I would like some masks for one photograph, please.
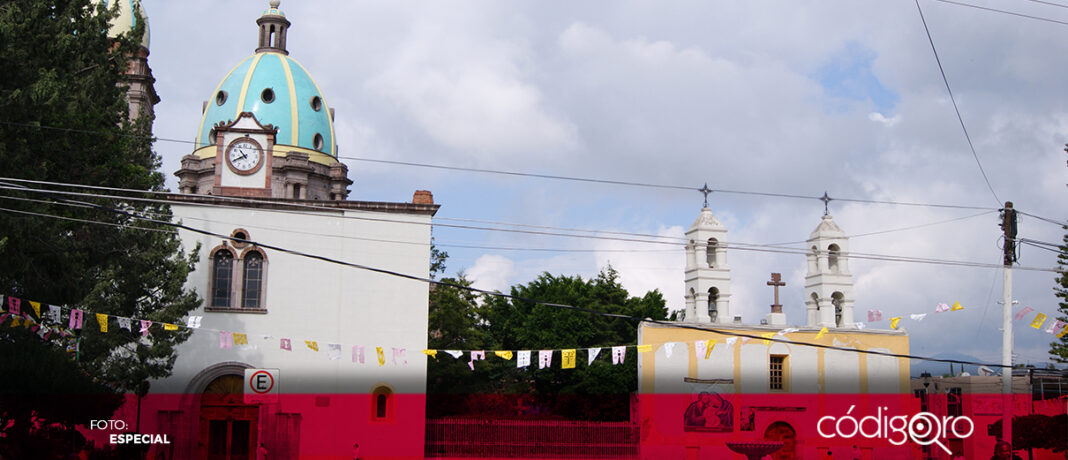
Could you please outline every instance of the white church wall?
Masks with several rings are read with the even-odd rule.
[[[891,393],[899,393],[908,389],[900,388],[899,367],[900,369],[899,359],[893,357],[874,355],[866,355],[867,363],[867,376],[868,392],[884,394]],[[885,348],[872,348],[871,351],[890,353],[891,351]]]

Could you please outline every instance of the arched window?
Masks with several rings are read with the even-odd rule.
[[[717,257],[718,241],[714,238],[710,238],[707,242],[706,255],[707,263],[709,268],[715,268],[717,261]]]
[[[809,273],[818,273],[818,249],[815,245],[811,247],[811,252],[807,255],[808,269]]]
[[[263,282],[263,256],[258,252],[252,251],[245,255],[243,263],[243,285],[242,290],[243,308],[254,309],[261,309]]]
[[[211,306],[216,307],[230,307],[233,276],[233,266],[234,258],[232,253],[228,250],[220,250],[215,253],[212,262],[212,294]]]
[[[711,322],[716,322],[718,317],[718,312],[717,303],[719,295],[719,290],[715,287],[711,287],[708,292],[708,312]]]
[[[392,418],[393,408],[390,406],[393,404],[392,397],[392,390],[388,387],[384,385],[379,385],[372,392],[373,397],[372,404],[372,418],[376,421],[384,421]]]
[[[842,326],[842,316],[844,295],[840,292],[834,292],[832,295],[831,302],[835,309],[835,324],[840,327]]]
[[[830,271],[835,272],[839,272],[839,265],[840,249],[837,244],[832,244],[828,246],[828,263]]]

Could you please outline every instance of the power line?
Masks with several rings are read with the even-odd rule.
[[[934,0],[944,3],[967,7],[982,10],[1010,15],[1030,19],[1064,25],[1068,25],[1068,22],[1061,21],[1053,19],[1038,16],[1034,16],[1015,12],[980,6],[972,4],[949,0]],[[1039,2],[1043,4],[1047,2]],[[1056,5],[1060,7],[1064,5]]]
[[[914,0],[917,8],[937,64],[944,83],[970,150],[978,166],[984,180],[990,191],[994,197],[996,202],[1000,205],[1001,201],[994,190],[980,161],[964,122],[942,65],[930,32],[918,0]]]
[[[1068,222],[1064,221],[1057,221],[1053,219],[1048,218],[1039,216],[1021,211],[1017,210],[1015,211],[1019,214],[1021,214],[1041,220],[1050,223],[1057,225],[1061,227],[1068,225]]]
[[[852,252],[843,252],[838,256],[847,259],[860,259],[893,262],[903,262],[978,268],[1002,268],[1001,264],[996,264],[953,260]],[[808,249],[798,248],[786,248],[753,244],[724,242],[724,244],[735,250],[800,255],[809,255]],[[579,238],[587,238],[628,241],[651,244],[661,244],[681,246],[680,243],[600,237],[591,235],[581,235],[555,234],[547,232],[532,232],[544,235]],[[39,190],[19,186],[17,190],[50,194],[97,197],[102,197],[97,195],[70,192]],[[1062,269],[1054,268],[1031,267],[1020,266],[1020,270],[1061,273]],[[479,228],[483,230],[491,230],[520,233],[533,233],[528,231],[504,229],[491,229]],[[0,195],[1,199],[20,199],[20,198]],[[370,219],[374,221],[399,222],[386,219]],[[400,222],[416,225],[423,225],[419,222]],[[0,186],[0,189],[13,189],[8,186]],[[72,200],[61,200],[67,202]],[[90,206],[100,206],[94,204]]]
[[[1009,367],[1003,365],[902,354],[803,342],[797,342],[786,339],[768,338],[756,335],[729,331],[709,326],[699,326],[605,312],[571,305],[543,301],[452,283],[439,281],[429,278],[349,262],[246,239],[236,238],[181,224],[143,217],[126,211],[86,202],[79,202],[62,198],[54,198],[58,201],[70,202],[121,215],[126,217],[215,237],[229,239],[284,253],[401,278],[480,293],[510,299],[516,301],[533,303],[560,309],[572,310],[605,317],[624,319],[637,322],[646,322],[680,328],[698,330],[734,337],[738,337],[819,348],[899,358],[923,360],[928,361],[1004,367]]]
[[[1047,1],[1041,0],[1027,0],[1032,2],[1037,3],[1053,6],[1063,8],[1068,8],[1068,5]]]

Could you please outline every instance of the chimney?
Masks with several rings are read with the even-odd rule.
[[[427,190],[418,190],[413,194],[412,204],[423,204],[432,205],[434,204],[433,197],[432,193]]]

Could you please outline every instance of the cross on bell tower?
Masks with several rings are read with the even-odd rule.
[[[782,310],[782,306],[779,302],[779,288],[786,285],[786,283],[782,281],[781,273],[771,273],[771,280],[767,282],[767,286],[772,286],[774,291],[774,304],[771,305],[771,312],[766,317],[766,322],[768,325],[781,326],[786,324],[786,320],[785,315]]]

